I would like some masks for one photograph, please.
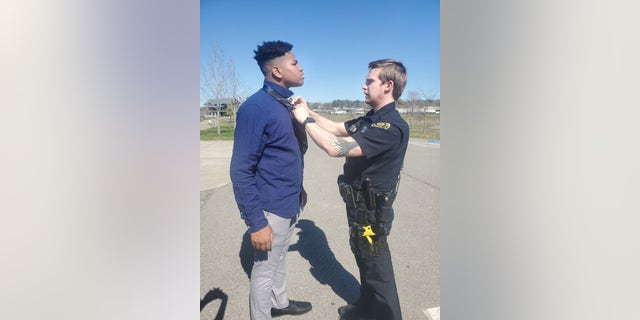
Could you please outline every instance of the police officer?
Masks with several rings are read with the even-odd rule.
[[[392,205],[397,193],[397,189],[409,138],[409,127],[396,109],[396,101],[401,95],[407,80],[406,70],[402,63],[395,60],[386,59],[369,62],[369,72],[362,87],[366,102],[372,109],[365,116],[342,123],[334,122],[310,110],[302,97],[294,101],[294,114],[297,120],[304,125],[307,133],[327,154],[333,157],[346,157],[343,174],[338,177],[339,190],[346,204],[350,235],[350,245],[360,271],[360,296],[357,302],[338,308],[341,319],[372,318],[376,319],[395,320],[402,319],[393,268],[387,238],[390,233],[394,216]]]

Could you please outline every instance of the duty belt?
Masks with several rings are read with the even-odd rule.
[[[338,180],[339,192],[348,207],[357,210],[357,223],[361,225],[367,225],[369,222],[367,218],[367,212],[375,210],[376,223],[384,223],[388,221],[390,208],[397,194],[397,184],[393,191],[384,193],[376,193],[373,187],[373,181],[369,178],[365,178],[361,188],[357,188],[346,182],[343,175],[339,175]]]

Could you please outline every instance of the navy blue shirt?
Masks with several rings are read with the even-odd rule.
[[[344,170],[346,181],[356,186],[361,186],[364,178],[371,178],[375,190],[379,192],[388,192],[394,189],[402,167],[408,144],[409,134],[409,126],[396,109],[394,101],[375,112],[371,110],[365,116],[348,121],[344,124],[349,134],[358,144],[365,156],[345,158]]]
[[[230,171],[234,194],[241,216],[251,232],[255,232],[269,225],[262,210],[271,212],[284,218],[292,218],[300,212],[300,196],[303,178],[303,157],[294,132],[290,111],[262,88],[246,100],[238,109]],[[285,97],[293,96],[293,92],[265,79],[264,84]]]

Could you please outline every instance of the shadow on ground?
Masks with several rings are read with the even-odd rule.
[[[325,233],[310,220],[300,219],[296,227],[300,229],[298,242],[290,246],[289,251],[298,251],[301,256],[309,261],[311,266],[310,271],[316,280],[322,284],[329,285],[333,291],[347,303],[354,303],[359,296],[359,283],[355,277],[345,269],[339,261],[335,257],[329,246]]]
[[[359,296],[359,282],[352,274],[348,272],[336,258],[329,246],[325,233],[310,220],[300,219],[295,227],[300,230],[298,233],[299,238],[297,243],[291,245],[289,251],[297,251],[304,259],[308,260],[311,266],[310,271],[314,278],[321,284],[329,285],[333,291],[347,303],[354,303]],[[243,236],[241,247],[239,255],[242,267],[249,279],[253,263],[253,250],[250,240],[250,235],[247,231]]]
[[[215,288],[206,293],[205,296],[201,299],[200,304],[200,312],[206,307],[206,305],[215,300],[220,299],[221,303],[217,313],[214,320],[222,320],[224,317],[226,307],[228,299],[228,295],[218,288]]]
[[[243,234],[243,236],[239,256],[241,263],[241,265],[247,276],[250,279],[252,267],[253,267],[253,249],[250,238],[250,234],[248,231]]]

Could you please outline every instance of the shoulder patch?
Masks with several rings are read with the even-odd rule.
[[[378,128],[386,130],[390,128],[391,124],[388,122],[377,122],[370,125],[373,127]]]

